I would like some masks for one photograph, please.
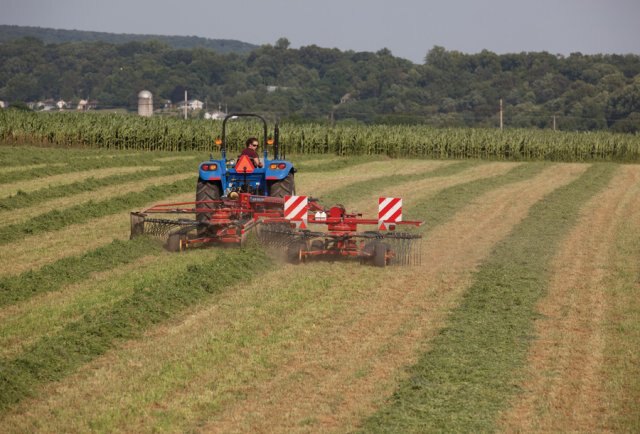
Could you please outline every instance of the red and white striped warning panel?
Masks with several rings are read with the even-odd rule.
[[[378,218],[379,230],[387,230],[386,223],[393,223],[402,221],[402,198],[379,198]]]
[[[299,228],[306,229],[307,225],[309,205],[308,204],[308,196],[285,196],[284,212],[284,216],[286,219],[294,221]]]

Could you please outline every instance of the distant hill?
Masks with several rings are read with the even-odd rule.
[[[26,26],[6,25],[0,25],[0,43],[25,37],[35,37],[46,43],[85,42],[93,42],[100,41],[115,44],[122,44],[134,41],[143,42],[141,41],[158,40],[174,48],[188,49],[197,48],[208,48],[220,53],[248,53],[259,46],[237,40],[221,39],[212,39],[194,36],[175,36],[140,34],[121,34],[101,32],[56,29]]]

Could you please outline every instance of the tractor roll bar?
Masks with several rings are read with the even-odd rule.
[[[267,123],[265,119],[261,116],[256,114],[250,113],[231,113],[226,116],[223,121],[222,130],[222,139],[221,150],[222,158],[226,161],[226,124],[229,119],[240,117],[254,117],[259,119],[262,121],[264,130],[263,135],[263,140],[264,158],[266,162],[267,156]]]

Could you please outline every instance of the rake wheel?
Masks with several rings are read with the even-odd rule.
[[[388,244],[384,243],[376,243],[374,246],[374,251],[373,262],[374,266],[379,267],[385,267],[387,264],[387,253],[389,249]]]
[[[302,261],[302,251],[306,251],[307,247],[305,242],[299,241],[290,244],[287,248],[287,259],[289,263],[294,264],[300,264]]]
[[[144,232],[144,215],[136,213],[131,213],[130,216],[131,229],[130,232],[130,239],[133,239],[143,234]]]
[[[187,237],[185,233],[173,233],[169,235],[167,240],[166,249],[171,252],[178,252],[182,251],[182,247],[183,241],[186,241]]]

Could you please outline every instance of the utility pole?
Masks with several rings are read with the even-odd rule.
[[[501,97],[499,101],[500,107],[500,113],[499,117],[500,121],[500,129],[502,132],[503,128],[503,100]]]
[[[184,99],[184,119],[187,120],[187,91],[185,88]]]
[[[556,115],[553,115],[553,130],[556,131]]]

